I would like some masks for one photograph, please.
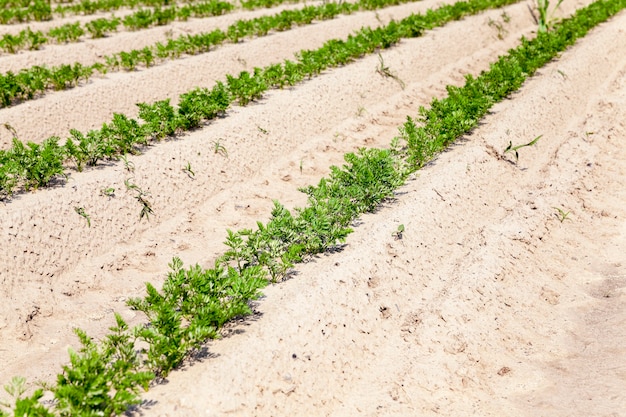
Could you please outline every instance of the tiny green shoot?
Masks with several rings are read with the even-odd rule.
[[[90,221],[90,216],[88,215],[83,207],[79,207],[75,206],[74,209],[76,212],[78,214],[84,218],[86,219],[89,228],[91,226]]]
[[[497,31],[497,37],[499,40],[503,40],[504,38],[508,33],[508,32],[504,26],[510,19],[507,14],[507,19],[504,18],[505,15],[503,15],[503,22],[502,22],[489,18],[488,23],[489,26],[495,28]]]
[[[400,224],[397,229],[397,230],[392,233],[392,235],[395,239],[396,240],[402,239],[403,235],[403,233],[405,230],[405,226],[402,224]]]
[[[130,182],[131,180],[130,178],[124,180],[124,183],[128,191],[129,190],[136,190],[140,193],[142,192],[136,184]]]
[[[140,221],[144,216],[149,222],[149,215],[154,213],[150,202],[144,198],[145,194],[141,193],[136,196],[136,198],[138,201],[142,206],[139,217],[140,217]]]
[[[214,153],[220,155],[224,157],[228,157],[228,153],[226,147],[221,144],[221,140],[219,139],[214,141],[213,140],[213,145]]]
[[[111,187],[106,187],[108,188],[102,188],[100,192],[101,195],[103,196],[110,197],[114,197],[115,195],[115,188]]]
[[[396,74],[392,73],[388,66],[385,65],[382,55],[378,53],[379,62],[379,66],[376,68],[376,72],[380,74],[380,75],[384,77],[388,77],[394,79],[400,85],[402,89],[404,89],[406,85],[403,80],[400,79]]]
[[[557,216],[558,220],[562,223],[566,220],[571,212],[569,211],[565,211],[564,209],[557,207],[553,207],[556,211],[555,215]]]
[[[149,215],[154,213],[150,202],[146,198],[149,194],[145,192],[135,184],[130,182],[130,179],[126,179],[124,182],[127,190],[131,191],[135,191],[136,193],[135,199],[140,203],[142,207],[139,216],[140,220],[145,217],[149,221]]]
[[[125,169],[130,173],[134,172],[135,168],[135,166],[133,162],[128,160],[127,156],[125,155],[121,155],[120,158],[123,161]]]
[[[185,166],[181,169],[191,178],[195,176],[195,174],[191,167],[190,162],[187,162],[186,166]]]
[[[536,143],[542,136],[543,135],[539,135],[529,143],[513,146],[512,142],[510,140],[509,144],[502,154],[505,154],[511,152],[513,152],[515,156],[515,160],[517,164],[517,162],[519,158],[519,155],[518,150],[524,147],[532,146],[536,144]]]

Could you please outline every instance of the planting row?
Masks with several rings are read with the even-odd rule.
[[[307,206],[291,213],[277,202],[267,225],[259,222],[256,230],[228,231],[225,254],[217,260],[213,268],[206,269],[196,266],[185,268],[177,257],[173,261],[161,292],[148,283],[146,297],[129,301],[129,305],[146,314],[150,324],[130,329],[118,314],[109,335],[99,344],[92,341],[84,332],[76,330],[83,348],[78,352],[70,351],[70,362],[57,377],[57,384],[45,387],[55,396],[54,409],[48,409],[39,402],[43,388],[28,397],[21,397],[23,380],[15,379],[8,388],[17,398],[12,412],[17,416],[43,416],[112,415],[123,412],[129,405],[140,403],[139,391],[146,388],[154,376],[164,377],[207,338],[217,337],[219,328],[229,318],[250,313],[249,301],[259,296],[259,290],[270,280],[275,281],[283,277],[292,264],[329,248],[342,241],[350,231],[349,226],[361,213],[373,210],[403,182],[409,172],[417,169],[452,142],[475,127],[493,104],[505,98],[521,86],[524,80],[595,26],[626,7],[626,0],[599,0],[555,26],[553,31],[539,34],[535,40],[522,39],[520,46],[499,59],[477,77],[468,76],[464,87],[449,87],[447,98],[432,101],[430,109],[421,108],[418,118],[408,120],[400,129],[400,137],[393,140],[391,150],[364,150],[345,156],[345,166],[332,168],[329,179],[322,179],[318,185],[303,190],[309,197]]]
[[[235,9],[231,3],[216,0],[183,6],[172,6],[167,8],[145,9],[136,12],[123,18],[116,17],[95,19],[82,25],[78,22],[65,24],[51,29],[46,33],[28,28],[16,35],[6,34],[0,38],[0,49],[8,53],[14,54],[21,50],[36,50],[48,43],[57,43],[78,42],[87,32],[93,38],[101,38],[112,32],[116,32],[120,24],[129,30],[135,30],[144,29],[149,27],[166,25],[175,20],[185,21],[192,17],[198,18],[221,15]],[[266,35],[271,30],[282,31],[290,29],[294,25],[310,24],[314,20],[326,20],[331,19],[340,14],[348,14],[363,10],[373,10],[389,6],[410,2],[415,0],[363,0],[356,3],[327,3],[321,6],[308,6],[301,10],[285,11],[275,15],[246,20],[239,20],[226,31],[224,38],[234,42],[245,37]]]
[[[8,1],[0,10],[0,24],[21,23],[32,21],[48,21],[53,19],[54,15],[61,16],[79,14],[89,15],[101,11],[107,11],[116,10],[122,8],[132,8],[142,6],[152,6],[159,7],[166,6],[171,3],[169,0],[99,0],[93,1],[89,0],[85,0],[78,3],[66,5],[61,4],[53,8],[49,1],[41,0],[29,0],[20,2]]]
[[[86,15],[117,10],[123,8],[154,7],[157,11],[164,7],[171,6],[177,2],[170,0],[85,0],[69,4],[60,4],[53,8],[50,1],[42,0],[5,0],[0,2],[0,24],[23,23],[31,21],[50,21],[56,16],[64,17],[68,15]],[[270,8],[285,3],[296,3],[301,0],[243,0],[239,2],[242,8],[249,10],[260,8]],[[185,0],[184,3],[194,3],[194,0]],[[180,17],[184,16],[185,11],[181,11]],[[191,5],[180,7],[186,9]],[[172,12],[162,12],[167,14]]]
[[[69,161],[79,172],[86,165],[93,166],[103,159],[115,158],[128,153],[138,153],[140,147],[180,131],[192,129],[224,112],[233,100],[243,105],[260,98],[267,89],[294,85],[304,79],[316,76],[326,68],[344,65],[368,53],[389,47],[403,38],[420,36],[426,30],[486,9],[513,3],[518,0],[470,0],[440,7],[425,14],[412,15],[402,20],[377,29],[364,28],[344,40],[330,40],[317,50],[305,50],[298,53],[296,60],[254,69],[252,73],[243,70],[238,77],[226,75],[226,84],[219,82],[211,89],[199,88],[181,95],[178,109],[172,106],[169,99],[151,104],[139,103],[139,117],[143,123],[121,114],[115,114],[112,122],[104,125],[100,130],[93,130],[85,134],[73,129],[63,146],[59,144],[61,138],[51,137],[40,145],[32,143],[24,145],[13,131],[13,145],[11,149],[0,151],[0,196],[7,198],[20,188],[26,191],[48,185],[55,178],[66,175],[65,163]],[[85,67],[68,67],[68,72],[79,72]]]
[[[245,20],[239,20],[231,25],[225,32],[217,28],[211,32],[194,35],[183,35],[175,39],[170,39],[165,43],[158,42],[154,45],[135,50],[119,52],[109,56],[105,56],[101,62],[86,66],[79,63],[62,65],[50,68],[43,66],[36,66],[13,73],[0,74],[0,107],[9,107],[14,103],[29,100],[49,89],[59,90],[74,87],[82,80],[87,81],[95,72],[102,73],[123,69],[130,71],[141,65],[149,67],[163,60],[177,58],[185,54],[192,55],[207,52],[213,47],[220,45],[227,41],[236,42],[245,37],[264,36],[271,30],[283,31],[291,29],[295,25],[308,25],[314,20],[329,20],[340,14],[347,14],[360,10],[372,10],[413,0],[361,0],[356,3],[329,3],[318,6],[308,6],[300,10],[284,11],[274,15]],[[32,34],[29,29],[23,33]]]
[[[87,33],[93,38],[101,38],[112,32],[116,31],[121,23],[127,30],[137,30],[155,26],[167,25],[175,20],[187,21],[190,17],[199,18],[221,15],[234,9],[231,3],[216,0],[181,6],[173,6],[165,8],[143,9],[133,13],[123,18],[113,16],[109,18],[101,18],[90,21],[83,25],[79,22],[69,23],[51,29],[46,33],[39,31],[34,31],[28,28],[16,35],[6,34],[0,38],[0,49],[13,54],[25,49],[32,50],[37,50],[43,45],[54,42],[59,43],[76,42]]]

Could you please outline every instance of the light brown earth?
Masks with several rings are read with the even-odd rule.
[[[542,70],[509,99],[497,105],[479,127],[411,179],[380,211],[362,217],[340,252],[317,257],[295,268],[293,279],[267,288],[251,319],[227,328],[224,339],[207,344],[208,357],[171,374],[166,383],[150,389],[140,410],[145,416],[422,415],[469,416],[626,416],[626,151],[622,145],[626,132],[626,13],[598,28]],[[466,73],[476,74],[536,29],[525,2],[504,9],[511,21],[504,24],[501,10],[492,11],[440,28],[381,53],[385,63],[407,86],[377,74],[378,56],[370,56],[292,88],[273,92],[246,108],[233,107],[224,118],[130,158],[135,172],[127,172],[122,161],[71,176],[63,186],[15,196],[0,209],[0,274],[2,305],[0,309],[0,383],[19,375],[51,382],[67,359],[67,348],[78,344],[70,329],[78,326],[97,338],[103,335],[117,310],[134,325],[144,319],[124,305],[126,299],[142,295],[146,280],[160,286],[172,256],[208,267],[222,250],[226,228],[239,229],[268,218],[273,198],[291,207],[306,203],[296,187],[316,183],[343,154],[363,146],[387,146],[404,120],[433,97],[443,97],[446,84],[461,84]],[[212,86],[222,75],[291,58],[298,49],[318,47],[326,39],[343,37],[362,26],[378,25],[375,12],[361,13],[237,44],[136,72],[112,74],[76,88],[0,111],[0,123],[11,123],[24,140],[40,141],[51,135],[67,136],[68,128],[97,128],[116,112],[134,115],[134,102],[172,98],[196,86]],[[0,57],[2,71],[19,61],[56,64],[64,56],[82,55],[84,43]],[[150,193],[155,215],[140,223],[138,206],[123,184],[129,178]],[[382,22],[436,6],[439,2],[425,1],[378,11]],[[542,134],[536,146],[521,149],[519,163],[501,153],[509,143],[525,143]],[[104,48],[122,47],[135,36],[125,34],[91,44]],[[92,216],[90,229],[73,207],[82,206]],[[564,14],[589,2],[565,1]],[[228,149],[228,158],[213,152],[216,140]],[[196,174],[192,180],[181,169],[189,161]],[[115,198],[102,197],[101,188],[115,187]],[[401,239],[392,236],[401,223],[406,227]],[[219,19],[206,19],[206,31],[217,26]],[[8,132],[1,132],[2,146],[8,146]],[[503,23],[502,33],[489,21]],[[559,209],[570,214],[560,220]]]

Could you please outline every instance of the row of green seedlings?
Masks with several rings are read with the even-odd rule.
[[[44,0],[35,0],[26,7],[7,7],[0,9],[0,24],[18,23],[32,21],[47,21],[52,19],[52,11],[50,3]]]
[[[280,5],[284,3],[299,3],[301,0],[241,0],[239,2],[244,9],[250,10],[262,8],[271,8]]]
[[[36,66],[13,73],[0,74],[0,107],[8,107],[15,103],[33,99],[50,88],[59,89],[75,87],[81,80],[88,80],[95,72],[102,73],[118,69],[135,70],[140,64],[149,67],[162,60],[176,58],[184,54],[194,54],[203,53],[226,41],[237,42],[244,37],[261,36],[266,34],[271,30],[286,30],[295,25],[309,24],[313,20],[331,19],[341,13],[350,13],[356,10],[370,10],[400,3],[405,0],[361,0],[355,4],[343,3],[330,3],[319,6],[310,6],[300,10],[284,11],[276,15],[238,21],[231,25],[225,32],[219,29],[196,35],[185,35],[138,50],[125,51],[104,57],[104,61],[87,66],[77,63],[48,68],[44,66]],[[407,24],[423,24],[425,28],[435,27],[438,17],[429,12],[423,17],[418,17],[416,21]],[[497,0],[493,7],[503,3]],[[513,0],[506,3],[512,3],[520,0]],[[419,35],[419,29],[415,35]],[[445,7],[442,12],[446,13]]]
[[[69,10],[83,14],[91,14],[98,11],[110,11],[122,8],[134,8],[143,6],[158,7],[166,6],[175,3],[175,1],[169,0],[100,0],[98,1],[84,0],[77,2],[73,0],[54,0],[47,3],[55,3],[63,5],[66,7],[70,6]],[[263,8],[270,8],[285,2],[282,0],[244,0],[239,2],[242,7],[248,10]],[[38,0],[0,0],[0,9],[27,8],[34,6]],[[62,13],[68,9],[60,9],[53,11],[56,13]],[[194,0],[184,0],[185,3],[190,3]],[[294,3],[300,0],[287,0]]]
[[[104,63],[97,63],[86,66],[79,63],[62,65],[51,68],[36,66],[15,73],[9,72],[0,76],[0,105],[7,107],[14,103],[32,99],[49,89],[59,90],[76,86],[80,81],[89,79],[95,72],[102,73],[123,68],[127,70],[135,70],[141,63],[147,67],[154,65],[156,61],[179,57],[184,54],[195,54],[202,53],[226,41],[238,42],[242,37],[263,36],[271,30],[287,30],[293,25],[307,24],[314,20],[330,19],[341,13],[348,13],[359,7],[366,8],[382,7],[388,4],[396,4],[398,0],[364,0],[354,5],[347,3],[338,4],[332,3],[321,6],[312,6],[296,11],[284,11],[276,15],[257,18],[249,20],[240,20],[231,25],[225,32],[219,29],[206,33],[195,35],[183,35],[176,39],[171,39],[165,44],[159,42],[153,46],[127,52],[120,52],[104,58]]]
[[[178,109],[171,105],[169,99],[150,104],[139,103],[139,117],[144,123],[120,114],[115,114],[112,123],[104,124],[101,130],[93,130],[85,134],[73,129],[63,146],[59,144],[60,138],[54,137],[45,140],[41,145],[32,143],[24,145],[13,131],[13,145],[11,149],[0,151],[0,196],[8,197],[21,188],[26,191],[48,185],[53,179],[67,175],[64,162],[70,160],[79,172],[87,165],[92,167],[105,158],[112,159],[128,153],[138,153],[141,147],[179,132],[195,128],[225,111],[232,101],[236,101],[242,106],[260,98],[270,88],[281,88],[294,85],[302,80],[319,75],[326,68],[344,65],[376,50],[388,48],[403,38],[420,36],[426,28],[432,28],[491,7],[501,6],[517,0],[470,0],[440,7],[423,14],[412,15],[399,22],[392,22],[388,26],[376,29],[364,28],[346,40],[330,40],[317,50],[304,50],[297,54],[297,60],[255,69],[252,73],[243,70],[238,77],[226,75],[227,83],[218,82],[211,90],[199,88],[181,95]]]
[[[231,3],[217,0],[182,6],[173,6],[165,8],[143,9],[122,18],[113,16],[109,18],[99,18],[88,22],[83,25],[79,22],[69,23],[50,29],[45,33],[41,31],[34,31],[29,28],[24,29],[17,34],[4,34],[0,39],[0,49],[8,53],[14,54],[21,50],[37,50],[46,44],[55,42],[60,43],[76,42],[88,32],[92,38],[101,38],[112,32],[116,32],[120,24],[128,30],[138,30],[148,28],[152,26],[164,26],[175,20],[187,21],[190,17],[199,18],[222,15],[233,10],[234,6]]]
[[[196,54],[205,52],[226,41],[236,42],[244,37],[261,36],[266,34],[271,30],[287,30],[293,25],[303,25],[315,20],[330,19],[341,13],[349,13],[359,6],[365,8],[383,7],[388,4],[396,4],[399,0],[363,0],[355,5],[347,3],[338,4],[332,3],[321,6],[311,6],[295,11],[284,11],[276,15],[246,20],[238,20],[225,31],[218,29],[208,33],[181,36],[176,39],[169,39],[165,44],[158,42],[154,46],[128,52],[123,51],[104,58],[104,62],[85,66],[79,63],[62,65],[49,68],[45,66],[35,66],[15,73],[9,72],[0,76],[0,106],[7,107],[14,103],[32,99],[49,89],[59,90],[76,86],[82,80],[86,81],[95,73],[104,73],[122,68],[126,70],[134,70],[141,64],[149,67],[162,60],[179,57],[184,54]],[[24,33],[32,33],[28,29]]]
[[[176,3],[176,1],[167,0],[83,0],[70,4],[61,4],[53,8],[50,1],[42,0],[27,0],[19,2],[10,0],[4,2],[4,7],[0,7],[0,24],[24,23],[32,21],[51,21],[55,16],[64,17],[70,15],[91,15],[100,12],[114,11],[123,8],[151,7],[160,8],[166,7]],[[261,8],[270,8],[285,3],[297,3],[302,0],[243,0],[239,2],[242,8],[249,10]],[[195,0],[185,0],[184,3],[193,3]]]
[[[50,1],[42,0],[33,0],[22,2],[7,2],[4,7],[0,8],[0,24],[26,23],[32,21],[51,21],[55,16],[64,17],[68,15],[91,15],[100,12],[105,12],[117,10],[122,8],[153,7],[159,8],[168,6],[174,4],[176,1],[166,0],[82,0],[78,2],[69,2],[72,4],[60,4],[53,8]],[[185,3],[192,3],[194,0],[189,0]]]
[[[191,16],[197,18],[221,15],[231,11],[234,7],[231,3],[215,0],[181,7],[175,6],[167,8],[144,9],[122,18],[115,17],[94,19],[82,25],[78,22],[68,23],[51,29],[46,33],[25,28],[18,34],[5,34],[0,39],[0,49],[8,53],[14,54],[21,50],[36,50],[48,43],[60,43],[77,42],[88,32],[92,38],[100,38],[117,30],[121,23],[127,30],[138,30],[156,26],[166,25],[175,20],[187,21]],[[214,37],[210,39],[217,43],[210,44],[202,43],[205,48],[218,44],[226,40],[237,42],[244,37],[263,36],[272,30],[285,31],[296,25],[310,24],[314,20],[329,20],[340,14],[348,14],[362,10],[373,10],[415,0],[362,0],[356,3],[328,3],[319,7],[307,6],[303,10],[287,11],[274,15],[247,20],[239,20],[229,27],[226,32],[218,31],[224,35],[222,39]],[[152,47],[152,52],[155,56],[158,48]],[[195,39],[202,39],[204,34],[199,34]]]
[[[168,373],[201,348],[206,339],[218,337],[220,327],[229,319],[251,313],[250,302],[259,297],[261,289],[270,281],[277,281],[286,275],[293,264],[334,247],[345,240],[351,230],[349,226],[361,213],[374,210],[402,184],[409,173],[420,168],[453,142],[473,129],[492,106],[520,88],[524,80],[597,25],[626,7],[626,0],[598,0],[554,27],[554,31],[540,33],[535,40],[522,39],[521,45],[500,58],[477,77],[467,76],[464,87],[449,87],[447,98],[432,101],[430,109],[421,108],[416,119],[409,118],[388,150],[369,149],[346,155],[344,167],[332,167],[329,179],[322,179],[317,186],[302,189],[309,196],[307,208],[293,210],[295,215],[277,202],[267,225],[259,222],[256,230],[228,231],[226,253],[216,261],[214,268],[205,269],[197,265],[185,269],[179,258],[174,258],[161,292],[148,283],[146,297],[129,301],[130,306],[146,314],[149,324],[130,329],[121,316],[116,314],[116,324],[98,345],[81,330],[75,330],[83,347],[77,352],[70,350],[70,362],[58,376],[56,385],[47,385],[24,398],[24,380],[17,378],[5,388],[15,398],[14,416],[52,416],[115,415],[140,402],[140,390],[147,389],[153,377],[166,377]],[[46,388],[55,396],[54,411],[44,407],[40,402]],[[137,349],[138,340],[145,346]],[[10,415],[0,411],[0,417]]]

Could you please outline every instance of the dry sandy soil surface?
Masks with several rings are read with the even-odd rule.
[[[596,29],[529,80],[516,95],[495,106],[480,126],[418,173],[375,213],[363,216],[339,252],[317,257],[297,267],[289,280],[266,288],[252,318],[226,328],[223,339],[207,344],[207,356],[171,373],[166,382],[150,389],[137,413],[149,416],[336,416],[433,415],[456,416],[626,416],[626,147],[626,14],[622,13]],[[247,107],[233,107],[224,118],[129,158],[136,168],[129,174],[121,161],[72,175],[62,186],[21,194],[3,203],[0,212],[0,356],[2,384],[15,375],[52,382],[67,359],[67,347],[78,345],[71,328],[80,327],[96,338],[105,334],[117,310],[133,325],[144,319],[125,305],[126,299],[143,295],[145,281],[161,285],[173,256],[209,267],[223,250],[224,230],[248,227],[268,218],[274,198],[291,208],[306,203],[297,187],[316,183],[346,153],[364,146],[387,146],[402,122],[435,97],[444,97],[446,84],[462,85],[464,74],[476,74],[536,29],[525,2],[452,23],[382,52],[383,61],[405,85],[377,73],[379,58],[375,54],[291,88],[267,93],[263,99]],[[296,50],[318,48],[327,39],[342,38],[356,30],[437,6],[442,2],[427,0],[373,12],[360,13],[220,48],[206,54],[175,60],[147,70],[109,74],[79,87],[0,110],[0,123],[10,123],[24,140],[39,142],[52,135],[67,137],[70,127],[85,131],[109,121],[114,111],[136,117],[136,102],[174,98],[196,86],[211,86],[225,75],[291,58]],[[97,56],[162,40],[166,27],[17,54],[0,56],[0,71],[41,63],[93,62]],[[124,180],[132,176],[135,183],[150,193],[155,215],[139,222],[137,202],[124,189]],[[227,25],[244,13],[171,25],[175,33],[193,33]],[[521,149],[518,163],[501,152],[510,143],[525,143],[542,134],[535,146]],[[565,15],[590,2],[566,0],[561,11]],[[91,228],[73,209],[81,205],[91,215]],[[212,151],[217,140],[228,150],[228,158]],[[192,179],[181,170],[188,161],[196,171]],[[10,134],[1,132],[0,146],[9,147]],[[116,189],[114,198],[99,195],[108,186]],[[401,223],[406,227],[400,239],[393,235]]]

